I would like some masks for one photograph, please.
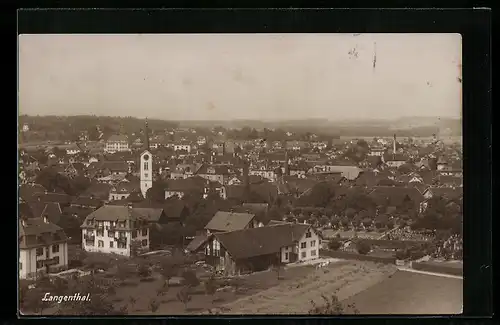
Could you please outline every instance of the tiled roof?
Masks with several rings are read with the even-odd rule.
[[[86,221],[87,220],[95,219],[97,221],[105,221],[128,220],[134,220],[145,219],[150,221],[154,221],[157,216],[161,215],[162,210],[160,209],[129,208],[128,206],[122,206],[106,205],[93,212],[86,217]]]
[[[109,137],[107,141],[109,142],[118,141],[127,141],[128,143],[128,137],[124,135],[113,135]]]
[[[216,231],[232,231],[244,229],[252,220],[255,216],[255,214],[245,213],[236,213],[232,212],[218,211],[213,217],[210,221],[205,227],[205,229]]]
[[[41,185],[37,184],[29,185],[31,184],[23,184],[19,186],[19,196],[25,200],[27,201],[32,199],[33,195],[37,193],[45,193],[46,189]]]
[[[70,203],[73,205],[78,205],[92,207],[96,208],[102,206],[103,202],[103,201],[97,198],[88,196],[80,196],[76,198]]]
[[[190,251],[191,252],[195,252],[201,248],[208,240],[209,238],[206,234],[197,236],[187,245],[186,250]]]
[[[439,196],[448,198],[450,200],[454,200],[459,198],[463,196],[463,188],[461,187],[452,188],[448,187],[431,187],[427,190],[431,192],[433,196]]]
[[[214,235],[221,244],[235,260],[265,255],[278,253],[282,247],[289,246],[298,241],[310,227],[309,225],[299,224],[285,224],[279,225],[262,227],[222,233],[218,233]]]
[[[46,223],[43,218],[32,218],[28,219],[19,220],[19,247],[22,249],[34,247],[41,245],[47,246],[57,242],[68,240],[64,231],[60,227],[53,223],[49,222]]]
[[[85,190],[85,192],[81,195],[88,196],[93,196],[100,199],[106,200],[109,198],[109,194],[111,190],[112,186],[108,184],[102,183],[93,183],[90,187]]]
[[[415,188],[396,187],[386,186],[376,186],[370,194],[368,195],[373,198],[377,204],[387,204],[391,206],[397,206],[403,203],[404,199],[408,197],[415,203],[419,203],[423,201],[423,195]]]

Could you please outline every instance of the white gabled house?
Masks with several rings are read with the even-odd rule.
[[[59,272],[68,268],[68,239],[62,228],[50,222],[47,217],[37,217],[35,218],[22,218],[19,222],[19,278],[24,279],[29,279],[36,278],[42,274]]]

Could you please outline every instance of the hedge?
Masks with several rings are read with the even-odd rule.
[[[373,247],[381,247],[386,248],[403,249],[408,248],[414,246],[418,246],[422,244],[428,244],[431,242],[423,241],[416,241],[410,240],[406,241],[400,240],[387,240],[367,239],[363,239],[366,243]]]
[[[459,276],[463,276],[463,265],[459,264],[455,265],[448,263],[445,265],[441,263],[429,262],[412,262],[412,269],[436,273],[440,273]]]
[[[320,255],[335,258],[351,260],[369,261],[378,263],[391,264],[395,264],[397,258],[393,257],[382,257],[367,255],[363,255],[355,253],[340,251],[324,250],[320,250]]]

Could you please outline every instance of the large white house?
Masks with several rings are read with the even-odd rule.
[[[23,279],[28,279],[35,278],[43,274],[61,271],[67,269],[68,263],[68,250],[67,237],[62,228],[52,223],[45,217],[41,218],[24,218],[19,221],[19,277]]]
[[[157,222],[161,222],[162,218],[166,218],[163,209],[145,208],[134,208],[130,205],[126,206],[105,205],[88,215],[84,222],[81,226],[82,230],[82,246],[84,250],[88,252],[111,253],[127,256],[132,256],[136,248],[137,252],[149,250],[150,240],[149,236],[151,223]]]
[[[133,252],[131,248],[135,243],[137,250],[142,251],[149,250],[150,241],[149,234],[150,223],[158,221],[163,213],[163,209],[143,208],[134,208],[131,206],[114,206],[108,205],[102,207],[88,215],[81,226],[82,230],[82,246],[84,250],[89,252],[112,253],[127,256],[131,256]]]
[[[108,153],[123,152],[130,151],[128,139],[126,135],[113,135],[107,140],[104,151]]]

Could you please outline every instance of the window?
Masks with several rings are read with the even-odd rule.
[[[57,257],[54,257],[55,263],[55,265],[58,265],[60,263],[59,256],[55,256]]]
[[[311,236],[311,232],[308,231],[306,234],[306,238],[310,238]]]
[[[126,237],[126,233],[124,231],[120,231],[119,233],[119,237],[121,238],[125,238]]]
[[[98,247],[104,247],[104,241],[100,240],[98,242]]]
[[[145,173],[144,176],[146,178],[150,177],[149,176],[148,173]]]
[[[114,248],[114,242],[112,241],[109,243],[110,247],[110,248]]]
[[[304,258],[306,258],[306,252],[305,251],[301,253],[301,257]]]
[[[45,261],[41,260],[39,261],[37,261],[36,264],[37,269],[39,269],[43,267],[44,266],[43,262]]]
[[[42,246],[41,248],[37,248],[36,251],[36,256],[42,256],[44,253],[44,249]]]
[[[134,230],[132,233],[132,238],[136,238],[137,236],[137,231]]]
[[[122,249],[126,249],[126,243],[124,242],[118,242],[117,247],[117,248]]]
[[[99,237],[103,237],[104,235],[104,230],[102,229],[98,229],[97,232],[97,236]]]
[[[285,260],[288,260],[289,258],[289,253],[287,253],[289,252],[285,253]]]
[[[59,246],[60,245],[56,244],[52,246],[52,253],[58,253],[59,251]]]
[[[143,167],[144,165],[144,170],[148,170],[148,162],[144,162]]]
[[[115,234],[114,231],[108,231],[108,237],[110,238],[114,238]]]
[[[20,261],[19,266],[19,270],[22,270],[22,264]]]
[[[302,241],[301,246],[302,249],[307,247],[307,242],[303,242]]]
[[[316,245],[316,240],[312,240],[310,243],[310,247],[315,247]]]
[[[315,250],[311,250],[311,256],[316,256],[317,251]]]
[[[141,243],[143,247],[147,246],[148,245],[148,241],[149,240],[145,239],[144,240],[143,239]]]
[[[148,232],[148,230],[149,229],[145,228],[143,229],[142,230],[142,236],[147,236]]]

